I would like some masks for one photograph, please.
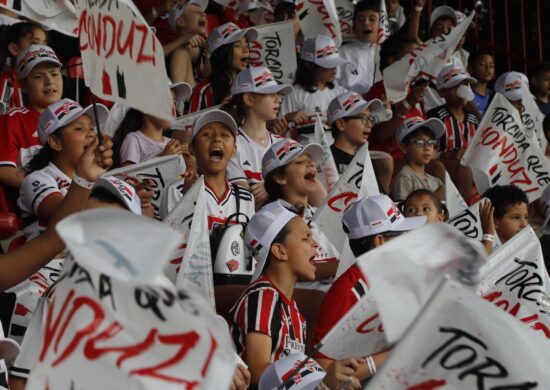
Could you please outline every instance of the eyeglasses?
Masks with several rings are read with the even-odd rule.
[[[372,126],[375,122],[375,118],[373,116],[361,115],[358,115],[354,116],[349,116],[344,118],[342,118],[346,120],[359,119],[363,125],[367,125],[369,122]]]
[[[410,142],[410,144],[414,144],[417,148],[426,148],[424,147],[432,148],[436,148],[438,144],[438,141],[436,140],[426,140],[418,139]]]

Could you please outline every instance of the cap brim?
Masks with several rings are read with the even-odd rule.
[[[419,228],[425,225],[427,220],[427,216],[418,216],[405,218],[400,223],[396,224],[392,224],[392,225],[389,231],[401,232],[406,231],[414,230]]]
[[[445,132],[445,127],[441,120],[437,118],[431,118],[424,122],[423,126],[430,128],[434,134],[435,139],[439,139]]]
[[[468,75],[460,75],[452,80],[452,83],[449,83],[446,85],[442,83],[441,88],[437,88],[439,89],[444,88],[450,88],[454,87],[458,84],[465,80],[471,82],[469,83],[476,84],[478,80]]]
[[[323,160],[324,154],[324,150],[321,145],[320,145],[316,143],[311,143],[306,146],[297,154],[295,158],[303,154],[308,154],[311,158],[316,164]]]
[[[5,339],[0,339],[0,359],[9,360],[14,358],[18,355],[20,351],[20,347],[18,343],[13,340],[8,338],[3,338]]]
[[[444,16],[451,18],[454,21],[455,27],[458,23],[458,19],[456,15],[456,13],[454,9],[448,6],[438,6],[432,13],[430,17],[430,27],[429,29],[431,30],[436,20]]]
[[[109,111],[107,107],[100,103],[96,104],[97,109],[97,113],[99,122],[99,127],[106,122],[109,115]],[[83,109],[79,115],[75,115],[75,118],[69,121],[73,121],[77,117],[86,114],[91,118],[93,124],[98,128],[98,124],[96,122],[94,113],[93,104]],[[66,122],[69,123],[71,122]]]
[[[177,82],[179,83],[174,83],[170,85],[170,89],[175,91],[176,96],[176,100],[181,101],[187,101],[191,95],[192,93],[192,88],[188,83],[184,82]]]
[[[141,215],[141,207],[138,207],[138,205],[133,203],[127,199],[122,196],[119,191],[115,188],[113,183],[109,181],[107,177],[103,177],[96,181],[93,188],[102,188],[118,198],[120,200],[127,206],[128,210],[137,215]]]
[[[228,37],[226,41],[223,45],[219,45],[222,46],[228,44],[233,43],[239,40],[244,36],[248,39],[249,42],[253,42],[257,40],[259,34],[257,30],[253,28],[245,28],[247,29],[242,29],[234,34]]]
[[[338,56],[339,57],[327,58],[322,58],[315,61],[313,62],[316,64],[324,68],[329,69],[335,68],[341,65],[348,63],[348,61]]]
[[[287,95],[291,93],[293,91],[293,87],[289,85],[286,85],[280,84],[278,85],[274,85],[258,88],[255,93],[264,94],[271,94],[275,93],[283,95]]]
[[[217,122],[221,123],[225,125],[232,131],[236,137],[238,133],[238,127],[234,119],[231,115],[224,111],[217,109],[213,109],[215,110],[208,111],[201,115],[195,122],[192,129],[192,139],[196,136],[199,131],[205,126],[211,123]]]
[[[62,66],[61,62],[55,60],[50,58],[40,58],[36,60],[35,60],[32,65],[27,68],[26,72],[19,75],[20,80],[21,79],[25,79],[35,67],[41,64],[49,63],[57,65],[62,68]]]

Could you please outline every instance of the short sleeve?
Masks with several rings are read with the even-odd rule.
[[[229,162],[227,169],[227,178],[230,183],[234,183],[243,182],[247,181],[247,178],[242,167],[240,163],[240,155],[238,151],[233,158]]]
[[[245,310],[245,323],[242,330],[245,336],[252,332],[258,332],[273,337],[274,333],[274,325],[280,326],[281,322],[281,317],[278,303],[279,297],[278,293],[273,288],[263,288],[251,292],[244,298],[246,302],[243,302]]]
[[[136,164],[141,162],[141,150],[138,137],[136,133],[132,132],[127,135],[122,144],[120,152],[120,162],[123,163],[127,162],[131,162]]]
[[[54,194],[58,194],[62,195],[54,178],[41,170],[39,171],[35,171],[25,178],[22,184],[20,192],[20,196],[17,202],[21,210],[30,214],[38,215],[39,207],[46,198]]]
[[[290,94],[285,96],[282,103],[281,108],[279,115],[280,118],[282,118],[289,113],[292,113],[300,110],[300,108],[297,103],[296,100],[298,89],[295,85],[294,90]]]
[[[392,199],[395,201],[404,201],[409,194],[413,191],[413,185],[412,180],[408,177],[404,175],[399,175],[395,177],[392,191]]]

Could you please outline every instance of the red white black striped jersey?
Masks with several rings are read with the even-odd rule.
[[[463,123],[458,123],[458,122],[449,111],[446,105],[442,105],[431,110],[427,114],[428,118],[434,117],[439,119],[444,123],[446,131],[440,139],[439,152],[466,149],[470,139],[472,139],[479,124],[479,121],[475,115],[466,110]]]
[[[214,106],[214,101],[212,88],[209,80],[205,79],[196,85],[193,91],[190,101],[189,109],[189,113],[197,112],[204,109]]]
[[[230,311],[230,323],[231,333],[238,353],[242,354],[245,349],[245,341],[246,335],[252,332],[264,333],[272,339],[271,350],[271,361],[274,362],[294,352],[304,352],[305,348],[306,328],[306,322],[299,310],[295,301],[285,296],[266,276],[262,276],[248,287]]]
[[[284,139],[283,137],[268,132],[268,140],[267,145],[263,146],[254,141],[243,131],[240,128],[236,140],[237,152],[234,157],[230,160],[227,170],[227,175],[230,182],[234,183],[247,181],[249,184],[253,184],[264,181],[262,174],[262,159],[264,154],[274,143]]]

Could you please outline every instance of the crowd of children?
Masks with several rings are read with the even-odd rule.
[[[354,259],[409,231],[452,218],[446,205],[448,184],[453,184],[468,206],[485,197],[478,210],[487,253],[499,250],[493,244],[495,235],[502,246],[531,222],[539,234],[546,263],[550,266],[550,186],[534,203],[515,185],[495,185],[481,194],[475,184],[472,169],[460,162],[495,94],[500,92],[522,115],[524,90],[531,93],[544,119],[541,125],[547,146],[541,152],[550,158],[550,63],[538,64],[529,78],[520,72],[496,70],[494,53],[483,49],[468,54],[463,38],[435,80],[414,79],[403,100],[389,102],[384,79],[376,76],[419,46],[420,20],[426,0],[416,0],[410,13],[396,0],[386,0],[390,34],[380,46],[381,0],[359,0],[353,7],[353,38],[339,47],[328,35],[303,36],[293,0],[279,0],[273,7],[272,20],[294,22],[297,66],[293,85],[279,84],[268,67],[249,67],[250,45],[260,36],[251,18],[208,0],[134,0],[162,44],[175,108],[179,116],[209,109],[197,117],[190,131],[173,129],[170,122],[131,108],[125,109],[115,128],[105,130],[110,108],[98,103],[84,107],[64,95],[64,62],[49,45],[48,29],[24,19],[2,29],[4,67],[0,79],[0,210],[15,214],[26,241],[0,254],[0,319],[7,335],[12,308],[5,306],[1,295],[26,280],[65,249],[54,228],[57,221],[84,208],[119,207],[145,217],[153,217],[151,182],[145,180],[135,186],[103,175],[108,169],[143,163],[162,156],[178,156],[181,178],[167,185],[160,208],[161,218],[169,215],[201,176],[204,180],[208,231],[216,245],[230,225],[243,225],[243,241],[254,261],[247,274],[225,317],[236,349],[243,361],[234,374],[232,389],[275,389],[285,381],[277,367],[295,367],[369,289],[368,281],[355,263],[336,278],[341,252],[315,221],[314,215],[332,189],[322,185],[320,164],[331,155],[338,174],[343,175],[366,142],[380,193],[351,202],[334,225],[342,225]],[[316,351],[314,375],[304,382],[318,389],[362,388],[392,352],[388,350],[371,356],[356,356],[340,360]],[[23,390],[32,367],[34,349],[29,349],[8,366],[9,382],[0,364],[0,389]],[[428,39],[448,33],[466,18],[447,5],[435,8],[429,18]],[[318,311],[306,318],[308,302],[295,299],[296,292],[307,289],[319,291]],[[319,116],[329,147],[316,143],[316,127]],[[98,127],[113,135],[112,139],[97,132]]]

